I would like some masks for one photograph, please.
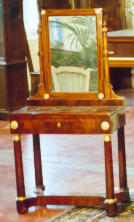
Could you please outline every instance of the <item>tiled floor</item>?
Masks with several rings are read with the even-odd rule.
[[[74,135],[41,135],[42,160],[43,164],[43,172],[46,189],[46,194],[65,194],[67,193],[72,194],[76,193],[80,194],[91,193],[103,193],[105,189],[104,165],[103,150],[103,136],[98,136],[84,135],[80,136]],[[12,139],[9,130],[9,121],[0,121],[0,222],[45,222],[50,218],[66,209],[65,207],[59,207],[53,206],[46,208],[37,208],[39,209],[32,208],[28,214],[24,215],[18,215],[16,211],[15,201],[16,195],[13,149]],[[125,131],[126,139],[127,162],[128,180],[129,188],[134,189],[134,116],[134,92],[123,92],[123,91],[118,94],[127,96],[128,106],[126,109],[126,115],[127,119]],[[23,136],[23,153],[26,188],[27,195],[33,193],[34,189],[33,153],[32,152],[32,138],[30,134],[29,136]],[[117,153],[117,148],[116,133],[113,136],[113,155],[115,175],[115,186],[118,187],[118,167],[117,162],[118,158]]]

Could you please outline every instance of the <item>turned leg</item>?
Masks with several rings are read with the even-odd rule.
[[[39,135],[33,135],[33,143],[34,159],[35,173],[36,189],[36,193],[38,194],[42,194],[44,189],[45,189],[44,185],[43,184],[42,169],[41,157],[40,146],[40,140]]]
[[[119,129],[118,130],[118,151],[119,167],[119,181],[120,189],[121,191],[125,191],[127,196],[126,197],[128,201],[129,199],[129,195],[127,183],[127,179],[126,164],[126,160],[125,145],[124,129],[124,127],[123,127]]]
[[[22,157],[21,144],[20,135],[16,134],[14,136],[13,134],[14,148],[14,152],[15,164],[16,178],[17,194],[17,199],[16,203],[17,205],[17,209],[18,213],[22,214],[27,213],[28,210],[25,203],[26,198],[25,195],[25,185],[24,181],[23,166]]]
[[[117,201],[115,197],[114,190],[114,181],[113,168],[112,151],[111,139],[111,135],[104,135],[104,147],[105,163],[105,169],[106,185],[106,211],[108,216],[116,216],[117,214]]]

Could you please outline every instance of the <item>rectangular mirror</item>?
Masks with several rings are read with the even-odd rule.
[[[41,38],[40,36],[41,43],[40,45],[43,55],[41,58],[42,67],[43,67],[41,75],[41,86],[44,86],[45,92],[49,94],[49,98],[69,98],[68,95],[75,99],[84,98],[90,98],[88,97],[96,98],[101,91],[101,94],[104,90],[103,59],[103,45],[102,22],[102,9],[90,9],[50,10],[42,10],[42,23]]]
[[[81,92],[98,91],[98,81],[97,58],[97,49],[96,26],[96,16],[92,15],[93,16],[49,16],[49,30],[51,57],[51,71],[53,87],[53,91],[58,92]]]

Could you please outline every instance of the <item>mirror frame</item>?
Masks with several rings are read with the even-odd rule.
[[[41,30],[39,39],[40,51],[40,86],[38,92],[36,93],[40,95],[43,93],[39,93],[44,91],[44,95],[47,95],[45,99],[85,99],[98,98],[100,94],[105,95],[104,72],[103,50],[103,42],[102,21],[102,11],[101,7],[96,9],[75,9],[51,10],[42,10],[41,13]],[[51,55],[49,29],[49,16],[95,16],[96,18],[96,26],[97,48],[97,57],[98,79],[98,91],[80,92],[53,92],[52,89],[51,65]]]

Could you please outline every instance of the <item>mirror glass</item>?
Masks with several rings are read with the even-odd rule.
[[[81,92],[98,91],[98,80],[97,57],[97,43],[96,22],[96,16],[49,16],[49,36],[50,40],[51,62],[51,70],[53,90],[55,92]]]

